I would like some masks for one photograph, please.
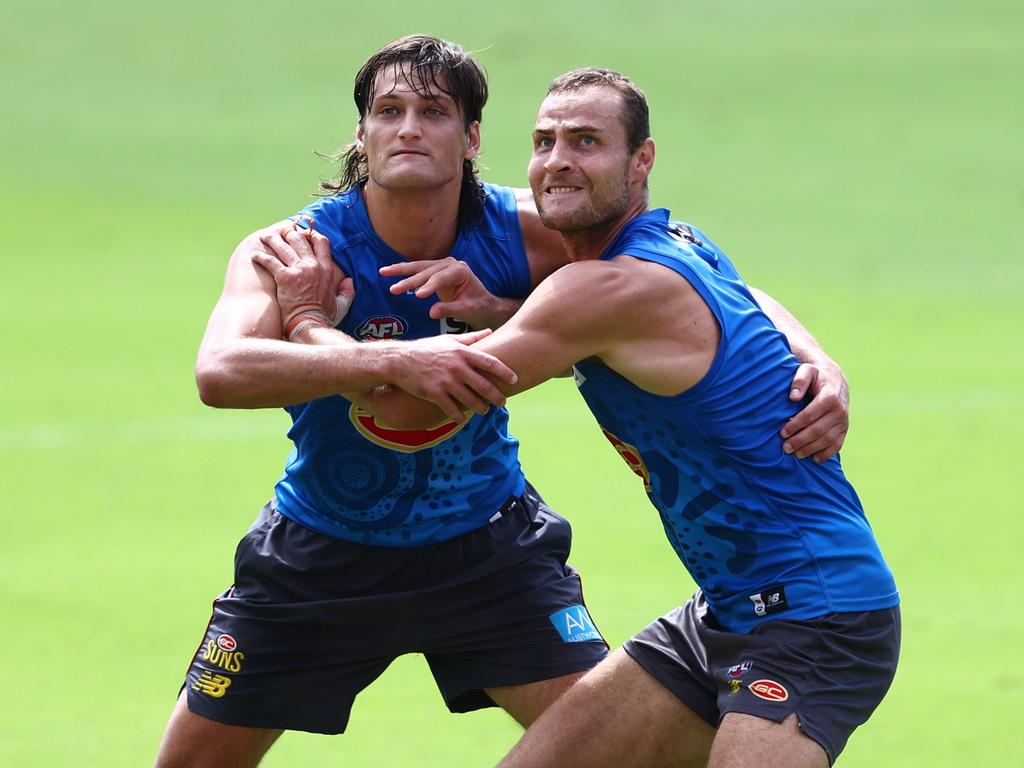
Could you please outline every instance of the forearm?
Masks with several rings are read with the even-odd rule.
[[[504,325],[522,305],[524,300],[492,296],[488,301],[486,307],[481,308],[480,314],[471,321],[471,326],[476,330],[487,328],[496,329]]]
[[[364,389],[387,381],[390,348],[381,343],[370,349],[330,329],[323,329],[339,337],[330,345],[296,344],[279,340],[256,338],[238,339],[222,346],[202,349],[196,367],[196,379],[203,402],[214,407],[231,408],[259,408],[287,406],[348,391]]]
[[[807,328],[800,323],[784,306],[763,291],[750,287],[751,292],[763,310],[779,331],[785,335],[794,354],[800,362],[823,366],[839,367],[837,363],[828,355]]]
[[[433,426],[445,419],[444,413],[434,404],[416,397],[393,385],[375,382],[368,386],[344,391],[340,394],[373,415],[381,424],[399,429],[420,429]],[[313,325],[304,329],[295,337],[296,347],[308,346],[312,347],[363,346],[346,334],[325,327]],[[382,342],[369,342],[371,346],[375,347]]]

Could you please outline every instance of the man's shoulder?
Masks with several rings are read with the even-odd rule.
[[[304,217],[312,218],[314,227],[329,238],[333,248],[337,249],[351,243],[364,240],[369,226],[368,218],[362,197],[358,190],[354,189],[348,191],[321,197],[306,206],[293,218],[298,220]]]

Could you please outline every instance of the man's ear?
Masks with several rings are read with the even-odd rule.
[[[634,152],[631,161],[631,181],[643,181],[649,176],[653,169],[655,157],[655,144],[653,139],[648,136]]]
[[[365,154],[364,133],[362,121],[361,120],[357,122],[357,126],[355,134],[355,146],[357,153],[361,155]]]
[[[468,143],[466,151],[464,155],[465,159],[472,160],[479,154],[480,146],[480,125],[478,121],[472,121],[469,126],[467,133],[468,139]]]

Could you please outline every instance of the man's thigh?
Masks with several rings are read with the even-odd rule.
[[[580,679],[540,716],[501,764],[501,768],[563,768],[567,765],[585,765],[589,768],[669,768],[686,768],[706,765],[715,730],[656,680],[628,655],[620,649]]]
[[[186,697],[184,691],[179,697],[164,734],[154,768],[222,768],[227,765],[236,768],[250,768],[257,765],[265,754],[280,735],[281,730],[252,728],[219,723],[192,712],[187,708]]]
[[[823,748],[816,742],[803,733],[796,714],[791,714],[779,723],[751,715],[730,712],[723,718],[711,750],[708,768],[747,768],[753,765],[759,768],[828,768],[829,760]]]

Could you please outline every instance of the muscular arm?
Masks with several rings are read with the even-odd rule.
[[[698,295],[686,283],[664,280],[663,267],[646,263],[584,262],[567,266],[549,278],[531,294],[520,311],[504,327],[473,345],[499,358],[519,374],[517,383],[501,386],[506,395],[516,394],[552,378],[583,358],[597,357],[642,388],[665,396],[681,392],[699,381],[713,361],[718,339],[717,323]],[[388,413],[390,422],[406,429],[418,428],[436,420],[436,411],[397,390],[386,388],[373,392],[377,407]],[[600,301],[572,303],[572,296],[600,296]]]
[[[412,291],[418,297],[424,299],[436,294],[439,300],[429,310],[430,317],[436,319],[451,317],[467,322],[473,329],[498,328],[505,324],[522,305],[524,300],[491,295],[465,262],[450,257],[438,260],[401,262],[380,268],[381,276],[403,278],[391,286],[390,291],[396,295]],[[530,190],[515,189],[519,224],[523,237],[532,290],[556,269],[568,263],[560,234],[544,227],[540,220]]]
[[[843,371],[837,363],[831,359],[812,335],[785,307],[763,291],[750,287],[751,293],[774,324],[786,337],[796,357],[803,364],[794,379],[790,397],[796,402],[809,393],[813,396],[812,402],[787,422],[780,433],[785,440],[783,447],[786,453],[795,453],[799,458],[812,457],[819,462],[829,458],[841,449],[849,428],[849,387]]]
[[[481,378],[475,367],[508,379],[515,376],[495,359],[453,340],[441,340],[434,346],[403,354],[404,342],[379,342],[372,345],[360,344],[326,327],[322,332],[331,334],[331,344],[293,344],[282,340],[282,318],[277,299],[277,285],[272,275],[252,261],[254,250],[273,256],[260,237],[269,234],[278,241],[277,226],[251,234],[240,243],[230,259],[223,292],[212,313],[199,352],[196,367],[196,378],[202,402],[215,407],[252,408],[285,406],[350,391],[362,390],[384,383],[395,383],[432,399],[455,417],[461,417],[461,410],[452,398],[467,390],[466,384]],[[417,388],[416,383],[430,362],[445,363],[446,379],[431,378]],[[340,276],[340,271],[334,278],[317,283],[332,294]],[[331,262],[320,259],[320,264],[332,268]],[[488,380],[483,389],[493,388]]]

